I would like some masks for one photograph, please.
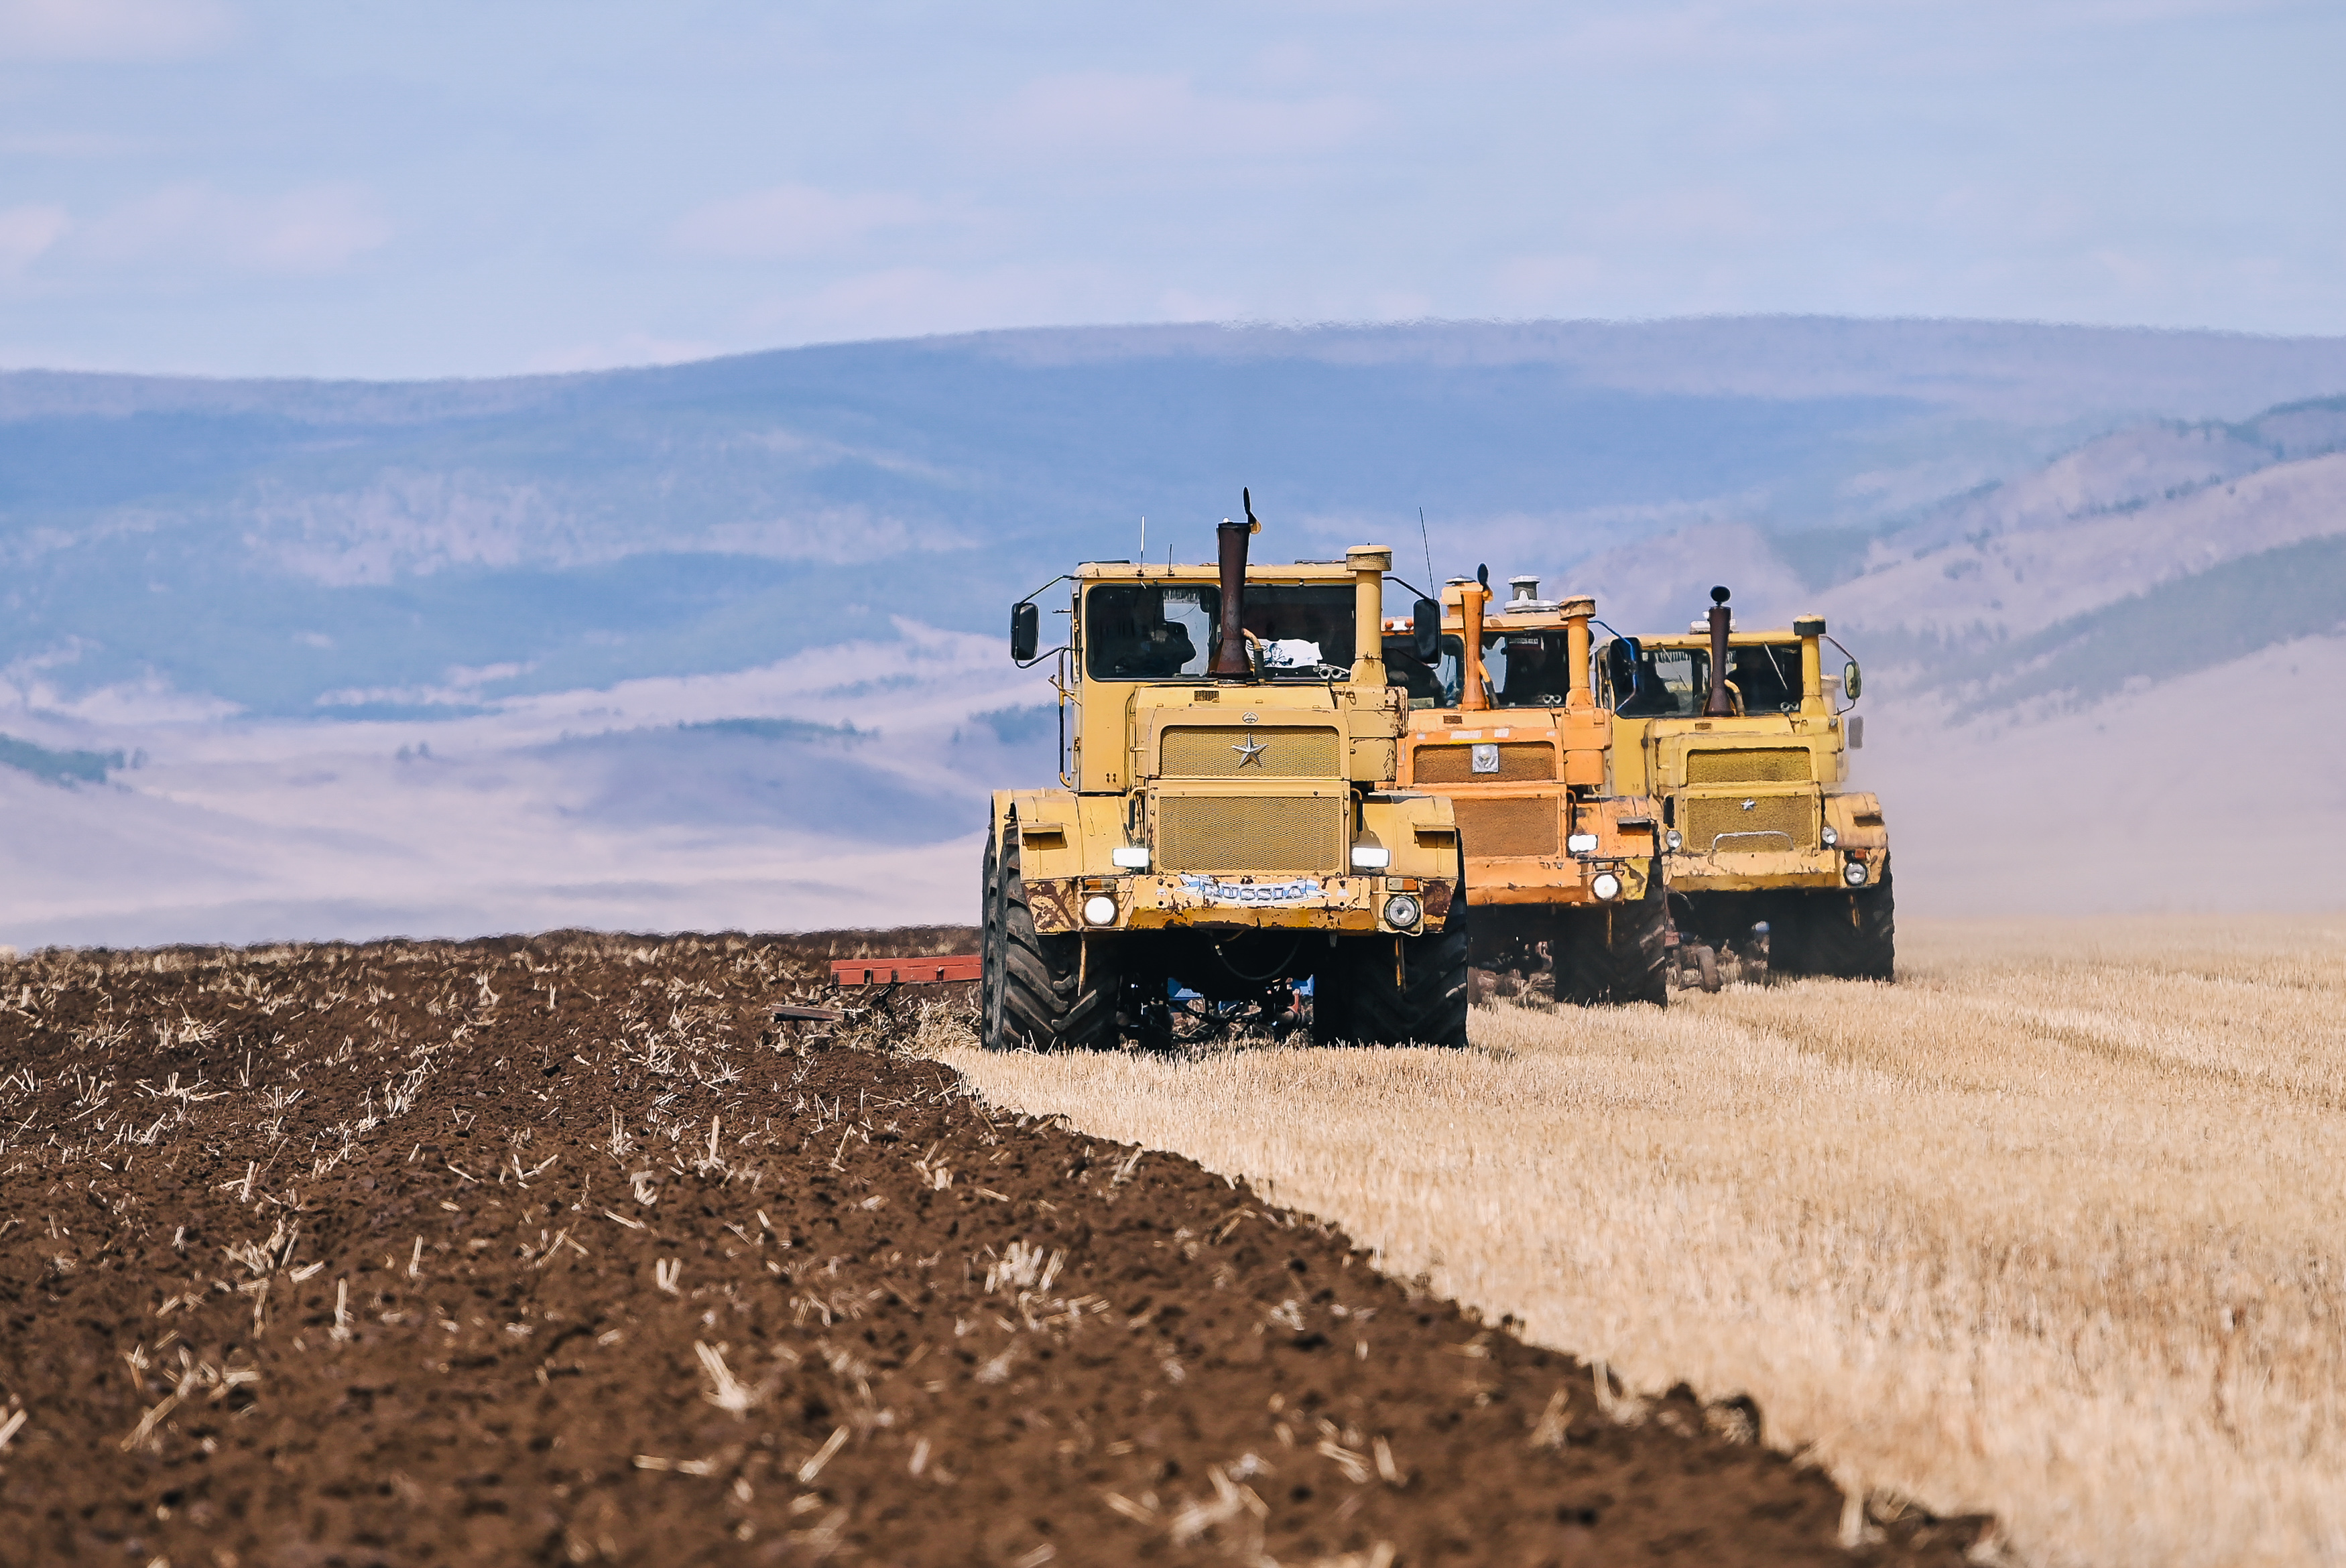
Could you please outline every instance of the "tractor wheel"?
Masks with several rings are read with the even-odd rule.
[[[1894,955],[1894,904],[1891,875],[1887,871],[1874,887],[1808,898],[1800,916],[1800,961],[1805,972],[1847,979],[1892,980]]]
[[[1375,937],[1343,939],[1318,972],[1314,985],[1312,1037],[1315,1044],[1464,1045],[1467,1042],[1468,972],[1464,915],[1454,918],[1443,931],[1413,938]]]
[[[993,834],[989,833],[982,865],[981,897],[981,985],[979,996],[979,1038],[984,1049],[1004,1048],[1002,1011],[1004,958],[1002,941],[1002,905],[996,848]]]
[[[1658,867],[1649,873],[1646,896],[1633,902],[1601,905],[1564,911],[1563,932],[1557,954],[1556,988],[1558,1000],[1583,1005],[1638,1003],[1667,1005],[1668,988],[1667,968],[1668,909]]]
[[[1076,935],[1042,935],[1036,932],[1021,876],[1018,830],[1014,822],[1005,834],[994,883],[992,917],[986,928],[982,988],[987,999],[984,1044],[988,1049],[1098,1047],[1114,1044],[1121,975],[1107,942],[1096,942],[1086,956],[1084,938]]]

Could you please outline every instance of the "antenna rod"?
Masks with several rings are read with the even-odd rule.
[[[1429,583],[1437,581],[1433,566],[1430,546],[1430,535],[1427,530],[1423,509],[1421,505],[1419,509],[1420,514],[1422,543],[1424,549],[1426,566],[1426,576]]]

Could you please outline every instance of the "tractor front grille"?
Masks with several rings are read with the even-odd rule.
[[[1159,771],[1163,776],[1189,778],[1337,778],[1343,774],[1340,737],[1332,728],[1279,726],[1170,727],[1161,733]]]
[[[1166,871],[1229,873],[1259,871],[1340,873],[1345,867],[1350,805],[1344,798],[1273,797],[1176,797],[1160,799],[1158,809],[1158,854],[1159,866]]]
[[[1421,784],[1468,784],[1550,780],[1556,777],[1556,748],[1547,742],[1496,742],[1498,771],[1475,773],[1472,766],[1475,745],[1445,743],[1416,746],[1413,751],[1413,781]]]
[[[1678,815],[1687,850],[1697,854],[1814,850],[1819,842],[1820,808],[1816,796],[1803,793],[1682,799]]]
[[[1453,801],[1464,853],[1471,858],[1555,856],[1558,843],[1559,801],[1551,796],[1520,799],[1454,798]]]
[[[1811,752],[1805,748],[1693,750],[1687,757],[1687,782],[1693,785],[1809,781],[1812,776]]]

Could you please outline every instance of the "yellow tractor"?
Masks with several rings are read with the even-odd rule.
[[[1039,590],[1012,607],[1012,657],[1024,667],[1055,657],[1061,716],[1061,788],[996,791],[983,868],[982,1036],[988,1048],[1167,1045],[1246,1023],[1291,1028],[1307,1013],[1313,1037],[1328,1042],[1465,1044],[1467,938],[1457,833],[1449,800],[1396,787],[1405,707],[1382,662],[1382,607],[1390,549],[1358,545],[1341,560],[1249,566],[1249,539],[1258,529],[1248,496],[1245,523],[1222,522],[1216,565],[1084,563],[1073,574],[1065,644],[1041,653]]]
[[[1774,973],[1890,980],[1893,971],[1894,912],[1888,835],[1880,801],[1872,793],[1844,790],[1850,749],[1862,745],[1862,718],[1849,711],[1862,693],[1862,672],[1844,649],[1836,702],[1823,674],[1826,622],[1806,615],[1783,630],[1736,631],[1724,586],[1712,589],[1709,613],[1684,635],[1612,638],[1598,652],[1601,697],[1614,717],[1613,773],[1618,789],[1660,798],[1664,828],[1663,871],[1678,933],[1688,944],[1729,952]]]
[[[1473,923],[1471,959],[1477,967],[1529,975],[1552,967],[1556,1000],[1582,1003],[1666,1002],[1665,948],[1668,924],[1652,801],[1638,793],[1616,793],[1607,766],[1614,717],[1597,702],[1591,682],[1591,598],[1539,599],[1535,576],[1511,578],[1512,597],[1494,608],[1485,576],[1450,581],[1442,593],[1440,640],[1421,644],[1414,626],[1387,623],[1386,667],[1410,700],[1401,775],[1406,786],[1449,798],[1459,823]]]

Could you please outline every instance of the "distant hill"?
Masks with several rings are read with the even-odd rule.
[[[1912,909],[2301,903],[2346,871],[2346,796],[2321,781],[2291,820],[2310,845],[2293,862],[2246,855],[2190,879],[2138,851],[2240,778],[2249,743],[2293,747],[2291,771],[2346,779],[2346,748],[2315,718],[2346,669],[2346,341],[1987,323],[1728,318],[1647,323],[1066,330],[824,347],[657,369],[442,384],[231,382],[18,372],[0,374],[0,544],[8,573],[1,626],[0,871],[13,891],[0,942],[466,932],[531,926],[787,926],[962,916],[986,787],[1049,778],[1057,732],[1040,682],[1000,657],[1005,606],[1077,559],[1165,550],[1195,560],[1250,484],[1273,560],[1379,538],[1417,575],[1422,505],[1439,576],[1488,564],[1588,592],[1623,631],[1684,625],[1726,581],[1747,625],[1820,607],[1873,675],[1858,779],[1888,798]]]
[[[648,676],[742,668],[843,636],[883,636],[900,614],[952,629],[993,629],[1006,602],[1078,556],[1130,555],[1148,515],[1150,546],[1199,558],[1245,484],[1275,529],[1265,547],[1306,555],[1368,535],[1407,546],[1423,507],[1444,575],[1496,554],[1544,572],[1688,523],[1733,523],[1800,538],[1828,575],[1881,527],[2033,468],[2079,442],[2149,419],[2239,419],[2276,403],[2346,390],[2346,341],[1979,323],[1767,319],[1600,324],[1038,331],[786,351],[674,367],[474,382],[369,384],[13,372],[0,376],[0,546],[8,572],[0,665],[34,660],[60,694],[145,682],[259,715],[358,717],[462,711],[496,698]]]

